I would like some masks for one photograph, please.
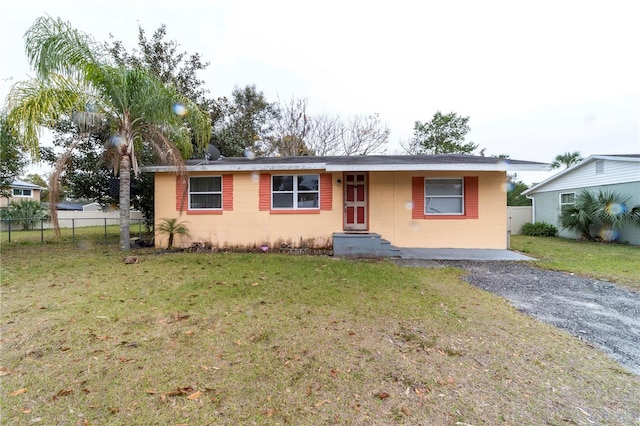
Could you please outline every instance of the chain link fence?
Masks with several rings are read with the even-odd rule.
[[[86,217],[76,218],[59,218],[60,238],[70,240],[74,243],[80,239],[86,238],[97,239],[106,244],[119,243],[119,218],[111,217]],[[2,243],[36,242],[43,243],[56,238],[53,226],[49,219],[31,218],[21,218],[17,219],[0,219],[0,234]],[[130,232],[132,238],[137,237],[143,240],[146,230],[145,219],[133,216],[130,220]]]

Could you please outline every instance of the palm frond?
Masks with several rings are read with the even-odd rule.
[[[37,19],[25,34],[25,45],[28,60],[39,76],[44,79],[48,79],[51,74],[60,74],[77,78],[90,73],[94,70],[100,68],[101,56],[101,49],[99,44],[95,42],[93,38],[71,27],[70,23],[63,21],[59,18],[55,19],[49,16],[45,16]]]
[[[21,137],[20,142],[29,151],[33,158],[39,158],[39,138],[41,127],[51,127],[64,115],[70,116],[75,111],[84,110],[88,99],[85,87],[80,87],[72,80],[60,75],[51,75],[49,81],[34,79],[17,83],[13,85],[7,98],[7,107],[9,111],[7,122],[12,128],[16,129]]]

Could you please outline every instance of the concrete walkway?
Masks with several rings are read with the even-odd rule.
[[[531,261],[535,259],[526,256],[509,250],[489,249],[452,249],[440,248],[436,249],[414,248],[400,248],[400,255],[401,259],[416,260],[464,260],[487,261]]]

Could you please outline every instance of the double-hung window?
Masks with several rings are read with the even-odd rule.
[[[572,193],[561,193],[560,196],[560,205],[561,207],[575,205],[575,193],[571,192]]]
[[[13,191],[13,196],[18,197],[31,197],[32,195],[32,190],[30,189],[22,189],[14,188]]]
[[[204,177],[189,177],[189,210],[211,210],[222,209],[222,180],[221,176],[208,176]]]
[[[272,209],[319,209],[319,174],[312,174],[310,175],[273,175],[271,191],[272,199]]]
[[[435,179],[427,178],[425,181],[425,215],[464,215],[464,180],[461,178],[441,178]]]

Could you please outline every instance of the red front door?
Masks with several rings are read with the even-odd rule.
[[[344,230],[349,231],[364,231],[368,230],[368,220],[367,173],[345,173],[344,178]]]

